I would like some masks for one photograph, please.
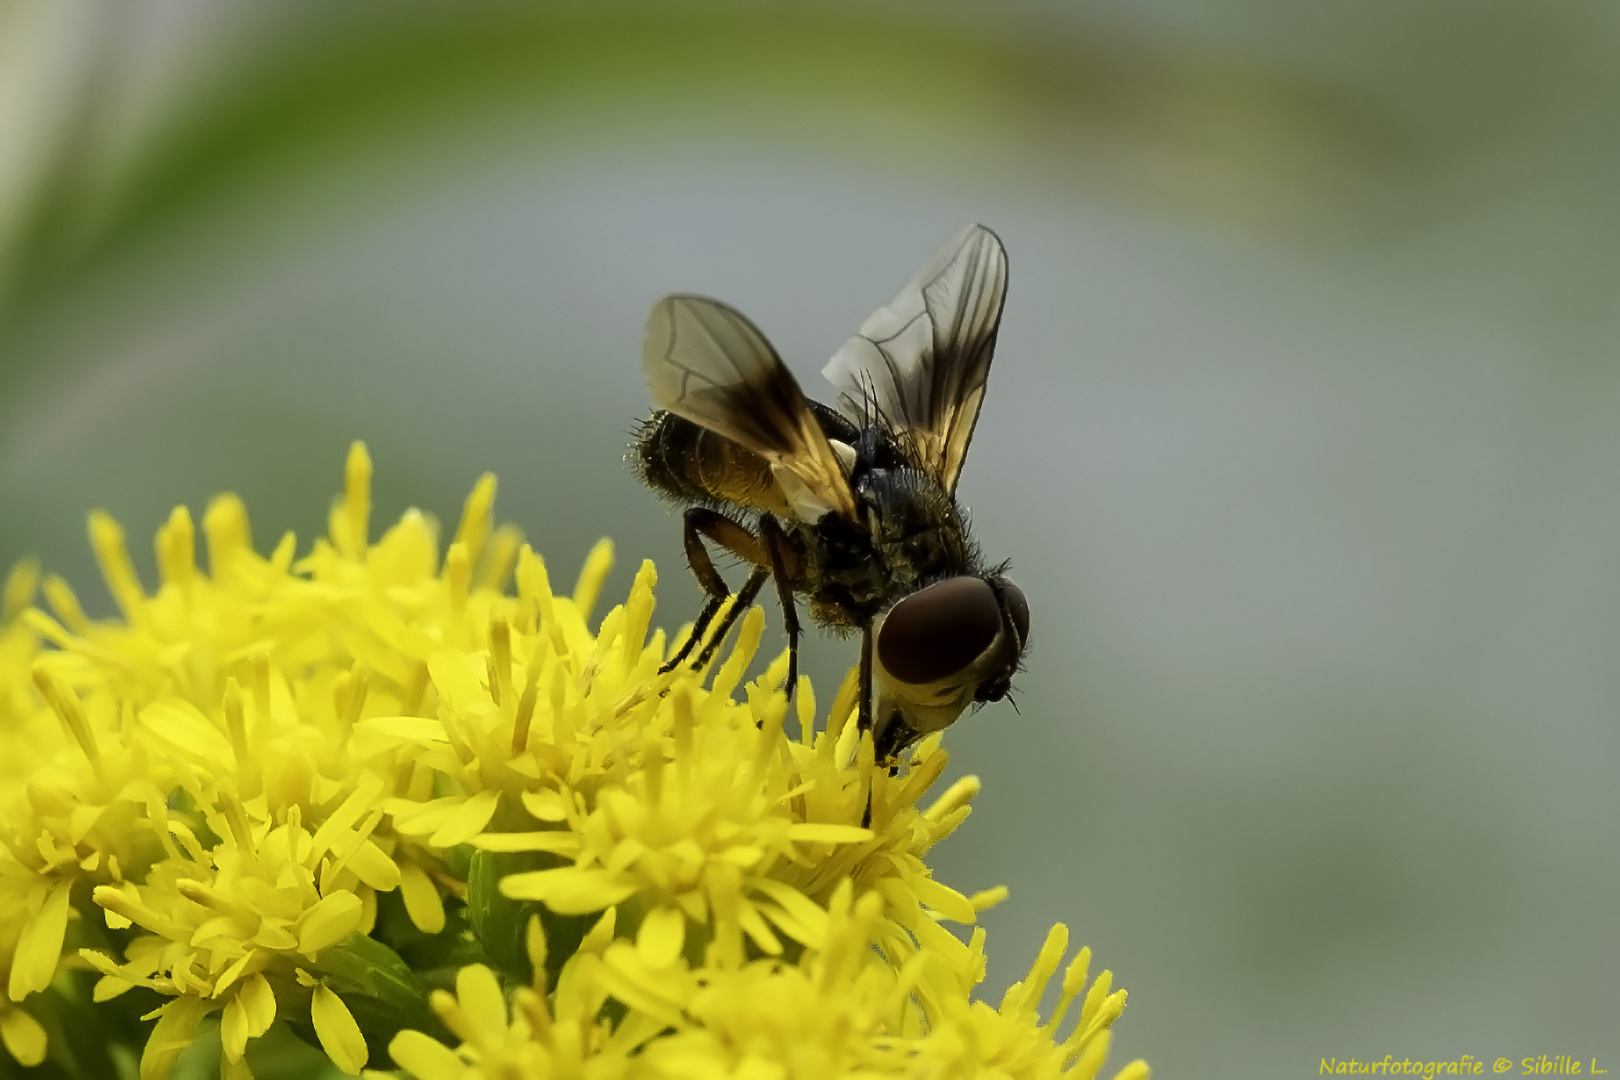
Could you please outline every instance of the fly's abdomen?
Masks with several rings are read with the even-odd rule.
[[[765,459],[734,442],[668,411],[656,411],[638,430],[629,456],[632,466],[646,485],[681,502],[726,503],[783,514],[788,510]]]

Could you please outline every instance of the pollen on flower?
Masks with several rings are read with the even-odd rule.
[[[592,549],[569,594],[558,593],[546,562],[494,516],[495,478],[476,483],[446,544],[433,517],[415,510],[373,536],[369,455],[354,445],[323,536],[304,548],[288,533],[261,555],[239,498],[216,498],[199,519],[180,507],[156,533],[156,586],[142,583],[119,524],[92,513],[89,540],[119,614],[90,618],[67,583],[24,562],[0,589],[0,956],[0,1044],[25,1066],[62,1054],[83,1074],[110,1074],[138,1055],[142,1080],[163,1080],[189,1044],[213,1038],[225,1077],[269,1076],[255,1047],[280,1028],[349,1073],[395,1066],[422,1080],[508,1076],[915,1075],[1094,1076],[1125,1000],[1106,973],[1088,984],[1086,949],[1066,969],[1055,1014],[1042,1021],[1036,1005],[1067,951],[1061,928],[998,1009],[973,998],[986,966],[977,914],[1007,895],[992,883],[964,893],[934,879],[926,855],[965,821],[980,783],[970,776],[929,798],[948,761],[937,734],[917,744],[897,776],[875,765],[870,735],[856,725],[853,672],[821,712],[807,679],[788,702],[785,653],[748,678],[764,633],[764,612],[751,609],[705,671],[658,672],[679,637],[654,628],[656,570],[643,562],[624,601],[596,615],[614,557],[606,540]],[[145,1047],[55,1046],[42,1016],[121,1017],[105,1030],[148,1030]]]

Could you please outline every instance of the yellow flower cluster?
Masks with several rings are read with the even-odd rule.
[[[820,723],[807,680],[788,704],[785,654],[745,684],[764,624],[758,609],[746,614],[731,653],[703,673],[658,671],[670,643],[652,624],[655,570],[643,563],[628,597],[591,628],[592,611],[613,557],[605,541],[592,552],[570,596],[555,595],[543,560],[493,518],[494,478],[477,484],[442,558],[433,520],[414,510],[370,543],[370,459],[357,443],[325,537],[299,560],[290,533],[266,557],[254,550],[242,502],[223,496],[202,517],[208,569],[198,567],[193,519],[178,508],[156,536],[160,586],[149,594],[136,576],[118,525],[93,514],[90,539],[121,618],[91,621],[66,583],[24,563],[7,578],[0,613],[0,1042],[24,1066],[50,1059],[66,1076],[108,1076],[138,1056],[141,1080],[161,1080],[192,1045],[216,1046],[223,1077],[252,1077],[256,1040],[279,1025],[320,1046],[338,1071],[396,1067],[423,1080],[512,1077],[1094,1077],[1125,1001],[1106,973],[1088,985],[1086,949],[1066,969],[1055,1014],[1043,1021],[1036,1006],[1067,951],[1062,927],[997,1009],[971,997],[984,972],[983,930],[964,941],[945,924],[970,925],[1004,890],[966,896],[934,880],[923,856],[965,819],[978,783],[968,778],[920,806],[947,761],[937,736],[922,742],[898,776],[874,765],[871,739],[853,723],[855,684],[848,678]],[[106,1038],[68,1037],[88,1023]],[[1140,1061],[1118,1075],[1146,1078]]]

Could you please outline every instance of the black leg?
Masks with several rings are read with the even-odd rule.
[[[729,589],[726,594],[718,597],[711,595],[695,620],[690,635],[676,654],[660,667],[659,673],[663,674],[673,670],[684,661],[698,642],[703,639],[704,634],[712,618],[729,594]]]
[[[860,656],[859,687],[857,721],[859,732],[868,732],[872,730],[872,689],[873,667],[873,644],[871,628],[869,624],[862,627],[862,636]],[[862,827],[870,827],[872,818],[872,792],[869,788],[867,802],[862,821]]]
[[[753,604],[769,573],[766,569],[756,569],[751,574],[738,594],[737,599],[725,615],[693,665],[694,669],[701,669],[708,663],[739,617]]]
[[[873,660],[873,643],[871,626],[862,626],[857,723],[859,731],[871,731],[873,727],[872,700]]]
[[[785,631],[789,646],[789,665],[786,684],[788,698],[791,702],[796,687],[798,648],[800,629],[792,587],[793,573],[797,568],[785,534],[773,518],[767,514],[760,518],[760,536],[769,559],[783,614]]]
[[[660,673],[666,673],[683,663],[703,636],[713,618],[731,592],[714,565],[702,540],[707,537],[723,548],[759,567],[766,565],[768,558],[758,539],[739,523],[705,506],[687,509],[683,517],[683,540],[690,569],[708,596],[688,638],[677,653],[660,668]],[[738,609],[753,603],[751,595],[734,607],[719,635],[723,637]],[[712,652],[712,647],[705,650],[697,666],[701,666]]]

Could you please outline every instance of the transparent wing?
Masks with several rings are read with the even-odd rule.
[[[767,458],[779,487],[800,518],[811,523],[830,511],[856,521],[854,504],[844,472],[799,387],[764,335],[743,314],[717,300],[691,295],[672,295],[657,302],[649,315],[643,353],[644,368],[655,404]]]
[[[1007,260],[1003,246],[992,231],[973,224],[945,245],[889,305],[876,311],[826,365],[824,374],[840,392],[839,408],[859,425],[869,424],[879,415],[891,426],[919,465],[931,472],[948,492],[954,492],[983,398],[1006,292]]]

